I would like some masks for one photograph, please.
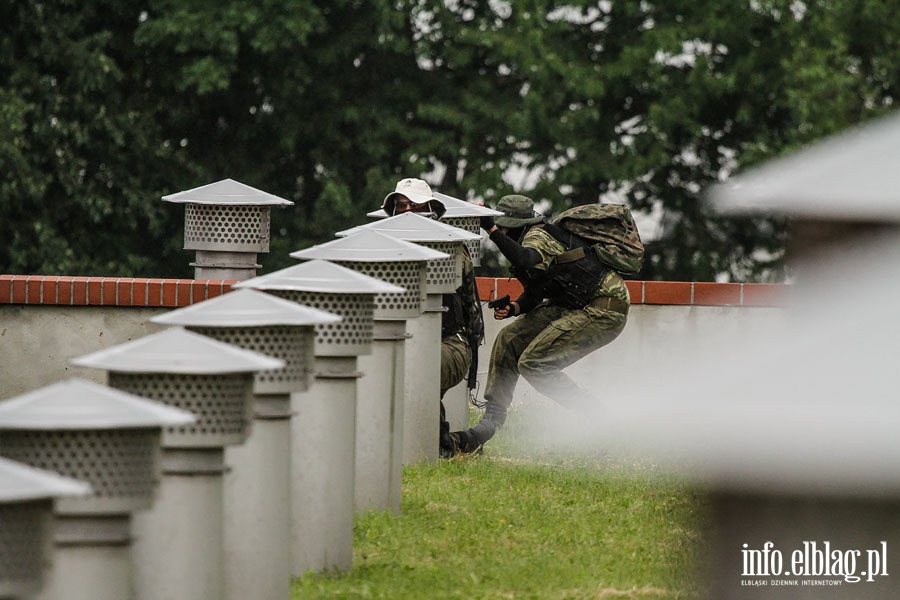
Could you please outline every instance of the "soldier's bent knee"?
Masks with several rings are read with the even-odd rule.
[[[527,380],[538,377],[552,369],[549,368],[539,357],[528,355],[523,355],[519,360],[517,365],[519,374]]]

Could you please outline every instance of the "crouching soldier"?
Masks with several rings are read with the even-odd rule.
[[[462,285],[452,293],[443,294],[442,301],[440,373],[440,421],[438,433],[440,453],[446,457],[453,453],[453,446],[448,443],[450,428],[443,401],[446,392],[468,377],[472,377],[472,369],[477,368],[473,356],[483,337],[484,329],[475,281],[474,266],[468,251],[464,249],[462,276]],[[439,220],[447,208],[433,196],[430,186],[424,180],[409,178],[397,183],[395,190],[386,196],[382,205],[383,210],[390,216],[411,212]]]
[[[625,328],[630,302],[628,291],[621,275],[601,262],[585,243],[550,223],[534,211],[533,201],[525,196],[513,195],[501,198],[496,208],[505,214],[494,219],[483,217],[481,225],[490,235],[491,240],[511,263],[511,271],[523,285],[524,291],[516,300],[494,303],[494,319],[518,317],[499,332],[493,344],[485,393],[485,412],[480,422],[471,428],[449,434],[458,454],[478,451],[505,422],[519,375],[525,378],[537,391],[570,408],[598,408],[598,401],[561,370],[587,355],[613,341]]]

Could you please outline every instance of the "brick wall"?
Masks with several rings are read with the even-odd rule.
[[[232,281],[98,277],[0,275],[0,400],[73,376],[104,382],[104,372],[70,365],[69,360],[150,334],[164,328],[151,322],[152,318],[167,311],[230,292]],[[610,351],[600,351],[571,368],[605,373],[605,377],[632,377],[636,365],[656,364],[664,341],[681,337],[693,349],[714,343],[718,331],[754,331],[778,326],[787,291],[786,285],[628,281],[633,303],[629,325]],[[483,300],[509,294],[515,297],[521,290],[517,281],[504,278],[478,278],[478,287]],[[492,339],[506,322],[493,320],[485,306],[486,343],[479,355],[479,373],[486,373]],[[522,384],[521,394],[527,396],[528,386]]]
[[[221,295],[231,290],[231,281],[209,280],[19,275],[0,275],[0,304],[23,304],[64,306],[181,307]],[[747,306],[760,307],[784,305],[787,285],[780,284],[645,281],[627,281],[633,304],[715,306]],[[521,291],[521,285],[514,279],[480,277],[477,281],[480,297],[485,300],[508,294],[515,298]]]

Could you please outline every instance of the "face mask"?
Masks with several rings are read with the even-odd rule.
[[[528,227],[524,226],[514,228],[510,228],[507,233],[507,236],[512,239],[521,244]]]

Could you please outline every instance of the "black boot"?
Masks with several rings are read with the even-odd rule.
[[[455,432],[448,434],[446,447],[442,439],[441,452],[441,456],[445,458],[449,458],[456,455],[465,454],[481,453],[484,444],[494,436],[496,428],[490,420],[483,419],[482,421],[467,430]]]
[[[504,425],[507,415],[507,408],[495,402],[488,401],[485,407],[485,413],[482,418],[482,422],[487,421],[491,422],[496,430],[498,430]]]
[[[459,443],[459,432],[452,432],[442,430],[440,434],[439,445],[440,458],[451,458],[456,455],[460,454]]]
[[[479,423],[466,430],[450,433],[441,437],[441,457],[448,458],[460,454],[481,453],[484,444],[491,439],[505,422],[508,410],[495,401],[488,400],[485,409],[485,413]]]

